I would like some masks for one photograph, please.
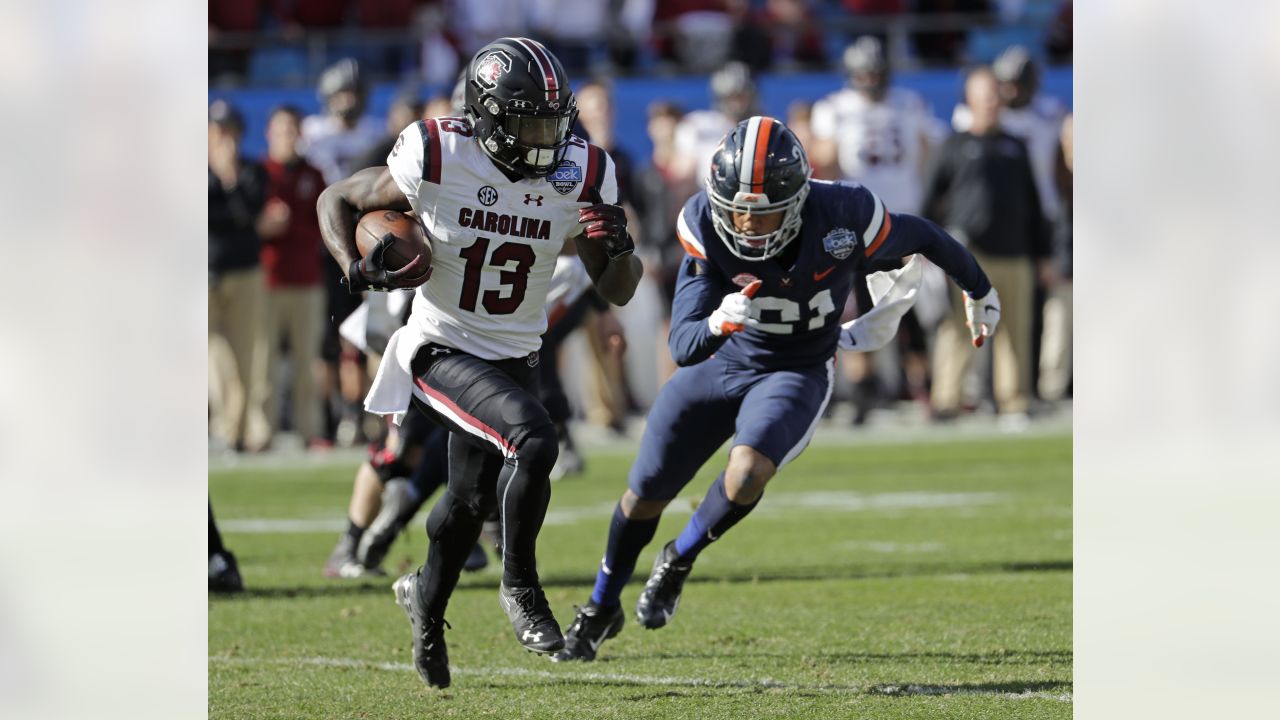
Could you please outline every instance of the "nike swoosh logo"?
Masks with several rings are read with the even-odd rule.
[[[997,308],[989,304],[984,306],[984,310],[988,312],[999,312],[998,308]]]
[[[823,271],[819,272],[814,272],[813,277],[815,281],[820,281],[826,278],[830,273],[834,271],[835,267],[836,266],[832,266]]]
[[[598,640],[592,641],[591,639],[587,639],[587,644],[591,647],[592,653],[596,653],[601,645],[602,645],[605,639],[604,637],[600,637]]]

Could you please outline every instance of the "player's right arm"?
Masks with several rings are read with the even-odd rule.
[[[673,360],[680,366],[695,365],[711,356],[731,335],[756,322],[750,318],[751,299],[759,285],[759,280],[740,291],[722,279],[709,265],[703,245],[685,218],[698,216],[696,195],[683,209],[677,223],[677,235],[687,253],[679,269],[673,301],[671,326],[668,341]]]
[[[406,211],[411,209],[410,203],[393,178],[387,166],[363,169],[326,188],[318,198],[317,209],[322,237],[330,253],[348,275],[348,282],[354,280],[350,276],[353,263],[361,258],[355,242],[356,214],[378,209]]]

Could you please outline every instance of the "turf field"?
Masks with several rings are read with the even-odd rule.
[[[642,631],[631,616],[621,635],[605,644],[595,664],[558,665],[520,649],[498,604],[496,570],[465,576],[447,614],[454,685],[444,692],[425,687],[411,666],[408,623],[392,598],[390,579],[329,581],[319,571],[342,525],[353,467],[210,471],[210,493],[228,545],[238,556],[249,591],[240,597],[209,599],[209,717],[215,718],[470,718],[1069,718],[1072,714],[1072,497],[1069,435],[881,445],[815,444],[773,481],[759,509],[700,556],[673,624],[659,631]],[[538,552],[549,599],[563,626],[571,622],[574,604],[585,601],[601,553],[611,509],[625,482],[629,453],[590,454],[587,475],[557,483]],[[677,534],[715,472],[709,466],[671,507],[623,599],[631,608],[659,545]],[[421,514],[388,558],[391,571],[420,564],[426,543]]]

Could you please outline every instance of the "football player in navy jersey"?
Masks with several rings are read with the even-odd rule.
[[[589,603],[579,608],[557,660],[593,660],[602,642],[618,633],[625,621],[619,598],[642,550],[653,539],[662,511],[728,437],[734,437],[727,463],[680,535],[662,547],[636,606],[637,621],[650,630],[665,626],[676,611],[684,584],[699,553],[753,510],[770,479],[806,447],[831,396],[835,349],[872,350],[892,337],[898,315],[888,333],[868,330],[868,315],[841,326],[838,318],[855,281],[869,272],[902,266],[901,260],[918,252],[943,269],[962,289],[975,346],[996,331],[1000,309],[998,295],[971,254],[932,222],[912,215],[892,214],[867,187],[812,180],[808,158],[793,134],[779,120],[756,116],[740,122],[719,145],[705,187],[684,205],[677,222],[678,236],[686,252],[675,291],[669,345],[679,369],[663,387],[649,415],[638,456],[631,469],[628,486],[614,512],[606,548]]]

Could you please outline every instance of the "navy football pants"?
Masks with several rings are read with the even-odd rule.
[[[640,448],[629,475],[629,489],[643,500],[670,500],[677,495],[718,448],[733,435],[733,446],[746,445],[766,456],[779,468],[794,459],[807,445],[831,397],[834,361],[806,368],[768,371],[750,369],[715,356],[697,365],[680,368],[662,388],[648,417]]]

